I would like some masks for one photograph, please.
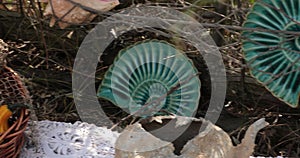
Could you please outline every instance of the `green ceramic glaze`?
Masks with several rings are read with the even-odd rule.
[[[256,29],[254,30],[256,31],[246,30],[242,32],[244,57],[250,68],[251,74],[271,92],[275,96],[285,102],[292,107],[296,107],[299,105],[300,87],[300,39],[299,35],[289,34],[289,32],[300,33],[300,0],[262,0],[256,2],[248,15],[243,27]],[[275,30],[275,33],[270,31]]]
[[[172,45],[164,41],[152,40],[147,40],[136,44],[120,51],[114,62],[106,73],[97,93],[99,97],[109,100],[114,104],[126,110],[132,114],[142,107],[144,104],[150,104],[143,109],[144,113],[140,116],[148,116],[162,114],[158,111],[161,109],[177,115],[186,116],[193,116],[198,106],[200,95],[200,82],[197,75],[198,71],[194,66],[191,60],[181,51],[177,49]],[[173,88],[179,85],[178,89]],[[167,95],[171,90],[173,92]]]

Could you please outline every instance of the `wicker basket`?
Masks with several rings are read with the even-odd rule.
[[[17,103],[26,104],[30,104],[31,101],[30,96],[28,91],[22,82],[20,76],[12,69],[6,66],[4,59],[8,52],[7,45],[0,38],[0,97],[1,105],[6,104],[13,104]],[[16,110],[11,118],[12,123],[8,130],[1,134],[0,135],[0,158],[15,158],[19,155],[24,143],[24,132],[26,128],[29,118],[29,110],[25,109]]]
[[[22,109],[19,114],[20,114],[17,118],[16,120],[6,132],[0,135],[0,158],[17,158],[23,146],[24,142],[24,132],[26,128],[29,118],[29,114],[28,110],[24,109]]]

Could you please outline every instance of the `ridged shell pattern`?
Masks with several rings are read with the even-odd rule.
[[[300,39],[299,35],[300,31],[300,0],[263,0],[261,1],[257,1],[248,15],[243,27],[248,28],[252,28],[256,31],[249,30],[245,30],[242,34],[245,39],[243,42],[243,48],[246,61],[250,65],[251,74],[269,90],[273,95],[282,100],[292,107],[299,107],[300,87]],[[299,33],[297,35],[292,33]]]
[[[106,99],[131,114],[136,114],[143,117],[162,114],[167,112],[183,116],[192,116],[195,112],[198,106],[200,95],[200,81],[197,75],[198,71],[194,66],[191,60],[181,51],[177,49],[172,45],[164,41],[154,40],[147,40],[135,44],[120,51],[114,62],[107,71],[101,84],[99,87],[97,95],[102,98]]]

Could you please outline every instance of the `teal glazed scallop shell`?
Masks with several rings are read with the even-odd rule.
[[[244,24],[245,31],[243,31],[242,35],[244,39],[243,44],[244,57],[250,68],[251,74],[269,90],[272,94],[292,107],[296,107],[299,106],[300,89],[300,23],[300,0],[262,0],[256,2],[247,17],[247,19]]]
[[[144,117],[163,114],[162,111],[184,116],[193,116],[197,109],[200,96],[200,81],[197,75],[198,71],[194,66],[191,60],[181,51],[177,49],[172,45],[164,41],[154,40],[145,40],[147,41],[140,42],[121,50],[107,71],[97,93],[98,97],[106,99],[131,114],[136,114],[139,112],[138,116]]]

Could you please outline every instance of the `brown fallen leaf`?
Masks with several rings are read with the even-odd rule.
[[[89,8],[96,11],[103,12],[109,11],[119,4],[119,0],[48,0],[48,3],[44,12],[44,16],[52,15],[50,22],[50,27],[53,27],[56,21],[58,21],[58,24],[61,29],[63,29],[71,25],[72,24],[80,24],[85,22],[89,22],[95,18],[97,14],[94,14],[81,8],[82,7]]]

